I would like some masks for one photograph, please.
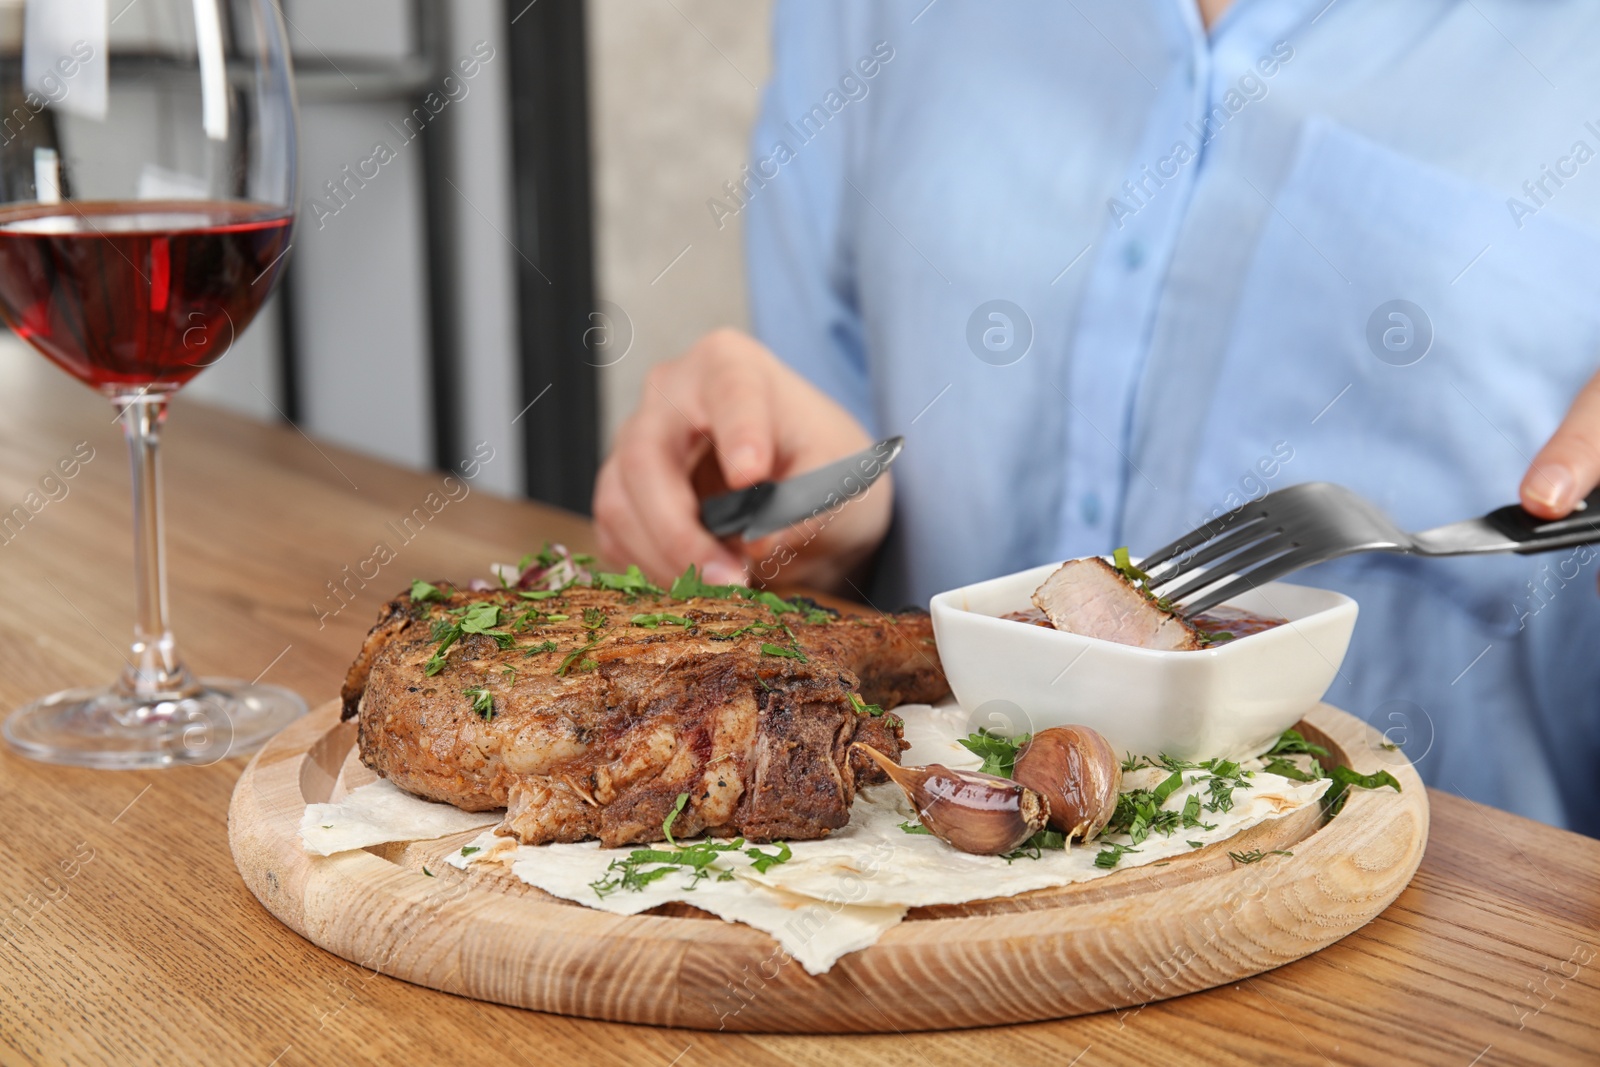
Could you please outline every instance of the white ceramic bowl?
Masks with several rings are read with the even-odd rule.
[[[1003,728],[1017,719],[1016,732],[1070,724],[1083,724],[1100,731],[1119,754],[1169,755],[1186,759],[1256,755],[1318,703],[1337,674],[1358,616],[1355,600],[1336,592],[1275,582],[1230,601],[1230,606],[1289,620],[1287,624],[1202,651],[1157,651],[1109,642],[997,617],[1031,606],[1030,595],[1059,564],[1051,564],[938,594],[931,602],[931,616],[941,660],[955,696],[977,726],[990,721]]]

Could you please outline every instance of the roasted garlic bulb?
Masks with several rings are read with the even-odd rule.
[[[956,770],[935,763],[925,767],[901,766],[871,747],[858,742],[851,746],[871,758],[906,794],[922,823],[931,833],[958,849],[969,853],[993,855],[1007,853],[1019,847],[1046,824],[1050,816],[1049,804],[1039,793],[1011,780],[977,772]]]
[[[1049,803],[1049,828],[1082,841],[1092,840],[1105,826],[1115,811],[1122,780],[1121,763],[1101,734],[1085,726],[1050,727],[1033,735],[1012,768],[1015,781],[1045,797]]]

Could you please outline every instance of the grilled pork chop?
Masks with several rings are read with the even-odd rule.
[[[1204,647],[1199,633],[1178,615],[1161,607],[1153,598],[1103,559],[1092,557],[1068,561],[1050,575],[1031,599],[1057,629],[1104,640],[1158,650],[1192,650]]]
[[[529,844],[598,838],[606,847],[656,841],[680,793],[689,799],[672,824],[674,836],[741,835],[751,841],[819,838],[846,824],[857,784],[878,780],[881,772],[848,746],[857,739],[898,760],[902,722],[885,710],[907,701],[933,701],[948,692],[926,614],[839,617],[808,602],[712,596],[677,599],[663,595],[574,586],[556,594],[458,591],[442,586],[420,601],[405,593],[387,604],[346,677],[343,718],[358,717],[359,749],[363,763],[412,793],[475,811],[508,807],[498,832]]]

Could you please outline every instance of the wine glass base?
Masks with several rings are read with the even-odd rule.
[[[114,686],[64,690],[16,709],[4,722],[4,737],[17,752],[38,761],[107,769],[136,769],[181,765],[209,765],[227,757],[246,755],[308,710],[302,697],[281,687],[221,679],[201,679],[199,691],[190,696],[154,702],[127,696]]]

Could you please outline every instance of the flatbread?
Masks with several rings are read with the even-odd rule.
[[[489,830],[444,860],[461,869],[480,862],[506,865],[515,877],[556,897],[618,915],[635,915],[666,903],[681,902],[772,935],[782,952],[813,974],[825,973],[840,957],[873,944],[914,906],[964,903],[1112,876],[1121,870],[1166,860],[1317,803],[1329,781],[1300,782],[1263,771],[1260,759],[1242,763],[1250,787],[1235,789],[1231,811],[1202,812],[1201,820],[1213,827],[1180,829],[1169,836],[1155,833],[1136,846],[1126,834],[1016,859],[965,854],[930,835],[905,832],[902,824],[916,825],[915,814],[900,789],[890,783],[861,790],[849,825],[825,839],[790,843],[791,859],[759,873],[743,850],[721,853],[712,876],[698,880],[678,869],[636,890],[597,891],[615,861],[626,859],[636,846],[603,850],[596,841],[527,847]],[[429,839],[498,822],[499,812],[470,814],[408,795],[384,781],[355,790],[337,804],[311,805],[301,826],[307,849],[322,854],[389,841]],[[957,743],[969,730],[968,717],[957,705],[913,705],[895,710],[906,721],[906,764],[977,768],[982,761]],[[1179,811],[1192,793],[1206,799],[1205,772],[1189,771],[1163,808]],[[1169,776],[1165,769],[1144,768],[1125,773],[1123,789],[1150,788]],[[1094,857],[1110,843],[1132,846],[1114,869],[1096,866]]]
[[[498,823],[503,817],[503,811],[467,812],[448,804],[425,800],[403,791],[384,778],[351,791],[338,802],[308,805],[301,820],[300,835],[306,851],[322,856],[397,841],[434,839]]]
[[[818,898],[842,895],[856,905],[903,905],[907,907],[955,904],[1006,896],[1109,876],[1120,870],[1166,860],[1194,850],[1191,841],[1204,845],[1223,841],[1255,825],[1297,811],[1316,801],[1330,784],[1325,779],[1303,784],[1256,770],[1249,790],[1235,790],[1232,811],[1202,814],[1202,820],[1215,829],[1179,829],[1170,836],[1154,833],[1135,847],[1127,834],[1108,835],[1091,843],[1014,859],[963,853],[932,836],[905,832],[902,823],[916,824],[915,813],[898,787],[887,785],[864,790],[853,809],[851,823],[825,840],[794,843],[792,860],[765,872],[741,871],[740,876],[752,882]],[[1169,775],[1166,770],[1145,770],[1125,774],[1124,788],[1151,788]],[[1110,843],[1131,846],[1114,869],[1096,866],[1096,856]],[[1191,784],[1173,793],[1163,807],[1179,811],[1190,794],[1204,795],[1205,786]],[[1200,771],[1184,775],[1187,782],[1202,775]]]
[[[732,880],[721,881],[714,875],[695,882],[687,871],[674,871],[636,891],[613,891],[601,897],[590,884],[604,879],[612,861],[627,856],[632,849],[601,849],[597,841],[527,847],[489,831],[446,858],[446,862],[463,869],[475,862],[497,862],[508,866],[515,877],[554,896],[617,915],[634,915],[669,902],[685,902],[728,921],[740,922],[772,935],[784,952],[813,974],[825,973],[839,957],[875,943],[884,932],[900,922],[908,908],[902,905],[860,906],[838,899],[828,900],[752,884],[738,876],[749,871],[752,860],[741,851],[723,853],[718,865],[736,874]],[[774,853],[776,846],[760,846],[763,852]]]

